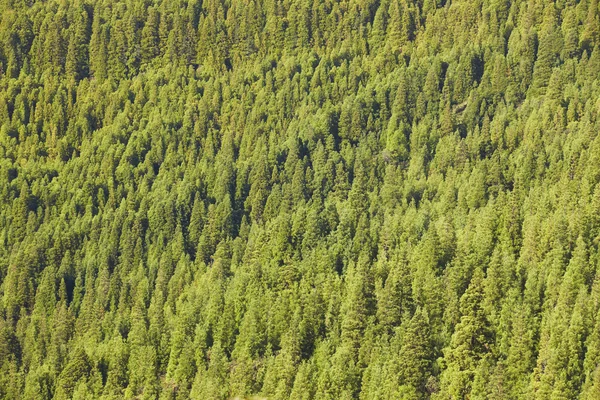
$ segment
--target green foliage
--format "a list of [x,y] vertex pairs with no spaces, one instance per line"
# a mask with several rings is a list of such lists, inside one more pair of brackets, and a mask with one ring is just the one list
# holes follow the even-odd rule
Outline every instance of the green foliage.
[[26,1],[0,0],[0,399],[225,399],[230,398],[359,399],[595,399],[600,397],[600,107],[600,10],[598,2],[384,0],[374,1],[177,0],[172,2]]

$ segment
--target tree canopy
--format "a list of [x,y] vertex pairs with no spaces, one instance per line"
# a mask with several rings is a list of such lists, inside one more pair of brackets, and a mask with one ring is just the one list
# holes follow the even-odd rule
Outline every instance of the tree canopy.
[[600,393],[600,7],[597,0],[172,0],[0,0],[0,399],[222,399],[255,396],[278,399],[598,399]]

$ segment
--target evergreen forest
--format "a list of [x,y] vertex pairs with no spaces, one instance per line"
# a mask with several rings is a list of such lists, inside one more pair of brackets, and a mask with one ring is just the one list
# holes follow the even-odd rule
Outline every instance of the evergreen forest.
[[600,0],[0,0],[0,399],[157,399],[356,399],[457,400],[461,399],[600,400]]

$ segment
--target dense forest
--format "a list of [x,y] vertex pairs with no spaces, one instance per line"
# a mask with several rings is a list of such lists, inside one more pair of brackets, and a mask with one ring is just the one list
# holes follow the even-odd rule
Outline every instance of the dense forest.
[[600,8],[597,0],[53,0],[0,0],[0,399],[218,399],[259,397],[277,399],[600,399]]

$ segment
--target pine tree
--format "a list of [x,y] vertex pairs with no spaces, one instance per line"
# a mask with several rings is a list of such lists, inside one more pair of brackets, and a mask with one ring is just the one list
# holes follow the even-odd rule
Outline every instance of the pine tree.
[[583,31],[581,32],[580,43],[582,49],[589,51],[595,47],[600,39],[600,18],[597,0],[590,0],[587,6],[587,16],[585,20],[584,27]]
[[77,348],[74,352],[64,369],[59,375],[55,398],[62,399],[72,398],[73,392],[80,380],[85,379],[90,374],[91,370],[90,361],[85,351],[81,348]]
[[428,378],[431,376],[432,342],[428,316],[426,312],[422,308],[418,308],[408,324],[406,330],[403,334],[404,340],[398,357],[400,385],[409,385],[417,393],[424,393]]
[[436,397],[452,396],[457,398],[469,395],[477,366],[484,354],[491,350],[491,346],[493,342],[492,332],[481,304],[483,297],[483,272],[478,267],[474,272],[468,288],[461,298],[460,303],[461,318],[453,333],[449,346],[443,351],[447,364],[440,377],[441,391]]
[[97,5],[94,10],[92,27],[92,31],[89,48],[90,60],[90,71],[93,77],[97,79],[104,79],[107,75],[107,65],[108,61],[107,48],[107,31],[106,26],[102,24],[101,17],[102,9]]
[[142,63],[149,63],[160,54],[160,41],[158,29],[160,24],[160,16],[158,12],[155,8],[149,8],[148,12],[148,16],[141,33],[141,57]]

